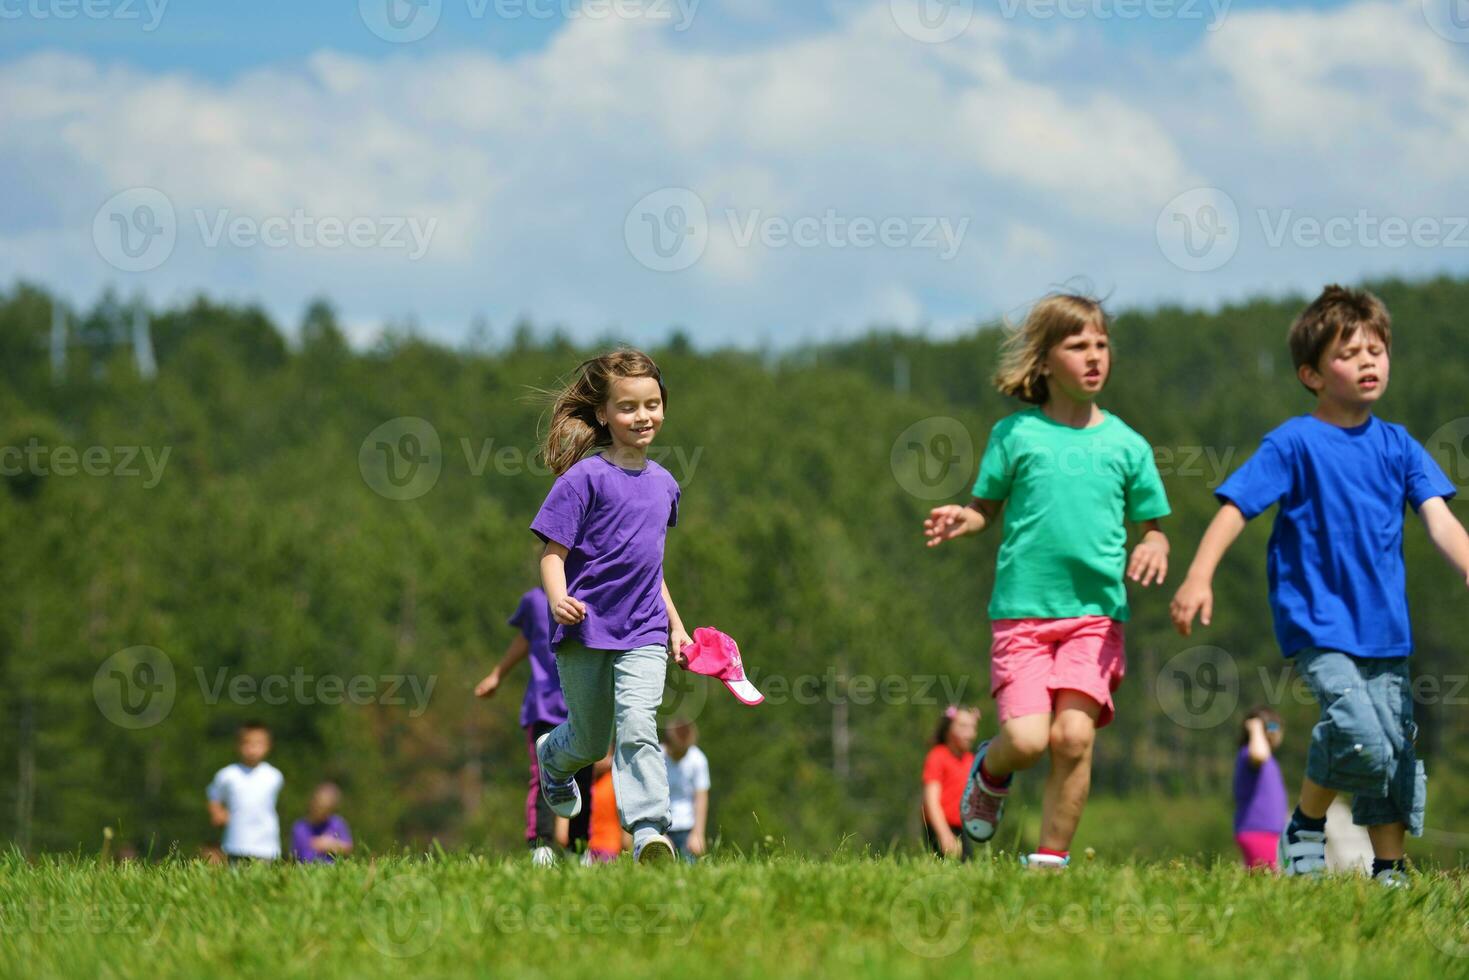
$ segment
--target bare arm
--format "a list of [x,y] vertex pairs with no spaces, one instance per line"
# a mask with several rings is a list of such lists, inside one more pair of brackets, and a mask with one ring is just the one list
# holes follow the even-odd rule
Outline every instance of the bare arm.
[[516,666],[527,658],[529,651],[529,642],[523,634],[518,634],[511,642],[503,658],[475,688],[475,695],[482,698],[489,697],[494,694],[506,675]]
[[1272,751],[1264,723],[1260,718],[1251,718],[1246,723],[1246,728],[1249,736],[1248,747],[1248,758],[1252,767],[1259,768],[1272,757]]
[[229,812],[227,807],[218,801],[208,800],[208,808],[211,824],[216,827],[223,827],[227,825],[229,820]]
[[706,834],[707,818],[709,803],[709,790],[697,790],[694,797],[695,811],[695,822],[688,839],[688,847],[693,854],[702,856],[707,850]]
[[1424,523],[1430,539],[1449,563],[1469,585],[1469,534],[1453,513],[1443,497],[1434,497],[1424,502],[1419,509],[1419,515]]
[[687,632],[672,599],[665,576],[660,584],[661,592],[666,605],[669,622],[670,634],[670,655],[682,665],[685,661],[682,652],[683,647],[690,645],[692,641]]
[[1127,577],[1145,586],[1155,583],[1161,584],[1166,577],[1170,544],[1157,519],[1140,522],[1144,532],[1142,539],[1134,550],[1128,565]]
[[553,618],[562,625],[574,625],[582,621],[587,613],[585,604],[568,594],[565,571],[565,560],[569,552],[565,546],[553,541],[548,541],[540,563],[543,587],[551,607]]
[[924,523],[924,531],[929,548],[966,535],[979,534],[996,521],[1003,509],[1004,501],[973,498],[967,507],[954,504],[933,508]]
[[1202,539],[1184,582],[1176,593],[1171,605],[1172,621],[1181,635],[1191,635],[1193,618],[1198,615],[1202,624],[1211,625],[1213,600],[1212,579],[1223,556],[1242,532],[1247,522],[1242,512],[1233,504],[1225,503],[1211,522]]

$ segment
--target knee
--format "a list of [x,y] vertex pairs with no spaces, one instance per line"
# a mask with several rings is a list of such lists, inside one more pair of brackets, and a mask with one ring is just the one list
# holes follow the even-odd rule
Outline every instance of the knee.
[[1021,730],[1009,733],[1009,740],[1012,751],[1016,757],[1019,764],[1016,768],[1027,768],[1035,764],[1047,750],[1048,744],[1044,731],[1038,732]]
[[1089,756],[1094,742],[1095,728],[1088,718],[1065,718],[1053,723],[1050,734],[1050,747],[1053,759],[1074,763],[1083,761]]

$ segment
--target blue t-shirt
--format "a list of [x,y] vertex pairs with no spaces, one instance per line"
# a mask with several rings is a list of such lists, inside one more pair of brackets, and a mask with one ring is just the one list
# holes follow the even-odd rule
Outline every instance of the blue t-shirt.
[[537,723],[559,725],[567,720],[568,714],[561,689],[556,661],[550,645],[552,621],[548,599],[543,590],[538,587],[525,593],[509,623],[523,634],[529,646],[530,679],[527,685],[520,715],[520,726],[527,729]]
[[1416,510],[1429,498],[1455,496],[1455,488],[1424,448],[1401,426],[1372,417],[1363,425],[1343,429],[1309,415],[1287,421],[1266,436],[1259,450],[1218,488],[1216,496],[1237,506],[1248,520],[1279,503],[1268,551],[1268,578],[1276,635],[1285,657],[1311,646],[1371,658],[1407,656],[1412,648],[1403,553],[1404,504]]

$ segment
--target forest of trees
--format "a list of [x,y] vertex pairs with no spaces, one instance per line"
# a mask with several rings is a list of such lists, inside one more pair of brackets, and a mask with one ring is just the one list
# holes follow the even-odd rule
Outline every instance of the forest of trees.
[[[209,776],[232,758],[235,725],[259,717],[275,730],[273,761],[286,775],[282,820],[299,817],[315,781],[337,780],[358,839],[375,851],[440,844],[499,852],[520,848],[526,749],[516,721],[525,668],[490,702],[470,692],[506,648],[517,597],[536,582],[535,540],[526,527],[552,481],[534,455],[544,390],[593,350],[525,326],[457,350],[399,330],[365,351],[350,347],[325,301],[288,330],[256,308],[198,300],[169,310],[143,309],[107,295],[88,311],[64,310],[69,339],[64,364],[51,349],[55,296],[23,283],[0,295],[0,528],[0,768],[7,774],[0,826],[25,851],[97,850],[105,827],[143,854],[191,853],[214,838],[202,802]],[[918,847],[918,773],[936,721],[951,698],[981,705],[991,733],[986,607],[998,534],[930,551],[922,546],[921,518],[936,502],[966,499],[988,428],[1014,407],[988,385],[999,335],[991,324],[947,340],[877,332],[851,342],[788,351],[699,350],[679,333],[654,350],[671,389],[660,459],[684,487],[680,523],[669,535],[667,577],[688,625],[715,625],[737,637],[767,704],[745,709],[721,688],[671,669],[667,712],[695,716],[713,769],[712,823],[725,847],[812,850]],[[1102,403],[1153,442],[1171,499],[1172,568],[1165,587],[1133,591],[1127,670],[1115,722],[1098,740],[1093,806],[1077,842],[1154,855],[1175,847],[1228,853],[1229,778],[1243,710],[1267,700],[1286,715],[1286,779],[1299,780],[1314,708],[1297,697],[1270,630],[1264,553],[1271,518],[1255,520],[1219,571],[1215,625],[1186,640],[1172,632],[1166,606],[1216,505],[1211,490],[1282,420],[1312,407],[1293,375],[1284,337],[1303,297],[1197,310],[1121,311],[1113,327],[1116,367]],[[1463,587],[1410,516],[1405,541],[1418,650],[1420,751],[1429,763],[1429,834],[1413,851],[1453,860],[1469,842]],[[1430,445],[1455,481],[1469,486],[1469,364],[1461,347],[1469,280],[1370,283],[1395,315],[1393,382],[1379,413]],[[125,327],[140,313],[149,327],[157,373],[140,368]],[[149,686],[164,700],[118,706],[116,676]],[[1036,777],[1018,790],[1019,830],[1040,794]]]

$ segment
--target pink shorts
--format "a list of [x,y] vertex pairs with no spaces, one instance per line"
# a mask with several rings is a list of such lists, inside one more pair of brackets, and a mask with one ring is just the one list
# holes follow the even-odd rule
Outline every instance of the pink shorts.
[[1278,851],[1280,834],[1263,831],[1240,831],[1234,836],[1241,851],[1245,866],[1249,869],[1267,868],[1279,872]]
[[1028,715],[1053,713],[1057,691],[1074,690],[1090,698],[1101,706],[1097,728],[1110,724],[1115,712],[1112,695],[1126,673],[1122,624],[1103,615],[1061,619],[1026,618],[992,621],[993,641],[991,653],[991,693],[997,702],[1000,723]]

